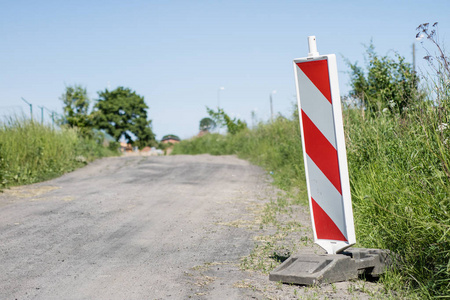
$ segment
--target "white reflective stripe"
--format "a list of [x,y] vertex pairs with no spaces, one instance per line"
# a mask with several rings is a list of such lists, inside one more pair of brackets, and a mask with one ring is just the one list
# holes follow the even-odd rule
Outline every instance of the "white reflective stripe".
[[303,72],[297,65],[298,81],[300,102],[301,108],[332,145],[336,150],[336,141],[334,125],[334,121],[332,105]]
[[309,173],[309,183],[311,196],[333,221],[339,229],[343,235],[347,238],[343,206],[343,201],[342,196],[339,192],[316,165],[307,154],[307,165]]

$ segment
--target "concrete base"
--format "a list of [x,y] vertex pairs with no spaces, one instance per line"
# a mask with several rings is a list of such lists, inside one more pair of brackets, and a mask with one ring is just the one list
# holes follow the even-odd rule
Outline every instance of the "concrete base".
[[325,254],[321,255],[310,254],[306,255],[292,256],[270,273],[269,280],[302,285],[311,285],[323,283],[330,283],[355,279],[360,275],[364,274],[371,277],[377,277],[381,275],[387,267],[389,267],[392,263],[388,250],[357,248],[349,248],[340,254],[330,255]]

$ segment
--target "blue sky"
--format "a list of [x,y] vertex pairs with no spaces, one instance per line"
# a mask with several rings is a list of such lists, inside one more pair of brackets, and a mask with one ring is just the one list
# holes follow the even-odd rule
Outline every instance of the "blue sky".
[[396,51],[412,62],[412,43],[416,43],[418,67],[425,68],[421,58],[425,55],[420,42],[415,41],[416,27],[423,22],[439,22],[440,39],[445,43],[450,37],[450,1],[334,1],[172,1],[168,0],[140,1],[42,1],[0,0],[0,115],[15,113],[29,113],[29,107],[22,101],[21,96],[33,104],[36,117],[40,118],[39,105],[62,113],[62,103],[59,98],[67,85],[80,84],[86,87],[90,98],[95,101],[98,91],[123,86],[131,88],[144,97],[149,109],[148,114],[158,139],[167,134],[175,134],[185,139],[197,134],[200,119],[207,116],[205,107],[217,107],[219,94],[221,107],[231,115],[245,119],[251,125],[251,115],[253,110],[259,120],[268,120],[270,115],[269,96],[273,89],[277,91],[273,96],[274,110],[284,115],[290,115],[295,98],[295,85],[292,63],[293,58],[308,56],[307,36],[315,34],[320,54],[337,54],[341,95],[348,93],[348,70],[343,57],[364,64],[364,46],[372,39],[378,53],[384,55]]

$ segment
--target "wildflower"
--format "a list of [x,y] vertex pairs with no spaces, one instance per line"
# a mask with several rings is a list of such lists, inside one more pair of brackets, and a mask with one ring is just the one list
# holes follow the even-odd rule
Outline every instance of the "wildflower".
[[384,108],[382,111],[383,113],[388,112],[388,108]]
[[393,100],[389,100],[389,106],[392,108],[394,108],[396,104],[395,103]]
[[438,129],[436,131],[442,132],[448,128],[448,123],[443,123],[438,125]]
[[80,155],[75,157],[75,161],[83,163],[87,163],[87,160],[84,156]]

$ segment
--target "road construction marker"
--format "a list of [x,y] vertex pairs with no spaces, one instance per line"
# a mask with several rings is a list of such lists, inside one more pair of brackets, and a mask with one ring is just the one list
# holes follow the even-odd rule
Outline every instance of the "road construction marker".
[[309,52],[308,57],[293,60],[296,78],[297,96],[302,139],[303,151],[309,201],[314,235],[314,241],[330,254],[335,254],[353,245],[356,241],[354,227],[346,152],[344,135],[336,58],[335,54],[325,55],[318,55],[315,36],[309,36],[308,40],[309,44]]
[[308,40],[310,49],[308,57],[294,60],[301,132],[309,201],[315,242],[326,250],[328,254],[313,254],[301,253],[291,256],[269,274],[269,280],[305,285],[310,285],[355,279],[359,276],[379,277],[392,263],[391,255],[389,250],[356,248],[345,249],[356,243],[345,144],[336,60],[335,55],[320,55],[317,51],[315,36],[309,36]]

